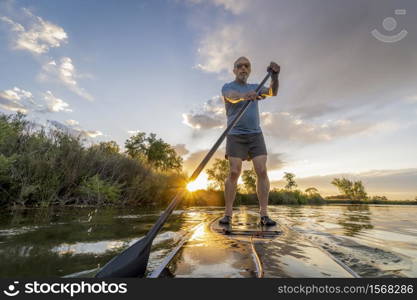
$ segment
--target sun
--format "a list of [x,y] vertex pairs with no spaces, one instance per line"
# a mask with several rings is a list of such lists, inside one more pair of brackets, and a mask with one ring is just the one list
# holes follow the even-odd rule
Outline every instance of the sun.
[[208,177],[206,173],[202,173],[197,179],[187,184],[187,190],[191,192],[202,189],[206,189],[208,184]]

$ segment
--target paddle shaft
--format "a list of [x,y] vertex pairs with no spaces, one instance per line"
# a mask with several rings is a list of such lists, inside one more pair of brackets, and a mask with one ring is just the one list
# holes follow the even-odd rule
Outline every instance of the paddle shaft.
[[[199,175],[209,161],[217,150],[226,137],[229,132],[233,128],[243,115],[252,101],[257,101],[255,100],[249,100],[251,101],[246,101],[237,115],[229,124],[222,134],[195,170],[190,177],[188,181],[194,181]],[[179,203],[186,192],[183,188],[180,192],[179,191],[166,209],[161,215],[153,227],[151,228],[146,236],[147,242],[152,242],[155,237],[158,233],[168,218]],[[271,75],[270,70],[262,81],[257,87],[255,91],[258,95],[265,83]]]

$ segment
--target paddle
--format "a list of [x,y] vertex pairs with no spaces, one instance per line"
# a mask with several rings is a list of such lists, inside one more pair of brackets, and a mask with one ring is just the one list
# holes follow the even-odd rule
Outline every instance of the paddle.
[[[143,277],[146,271],[152,243],[154,239],[164,224],[175,208],[180,202],[186,190],[182,189],[174,198],[144,238],[140,239],[131,246],[115,257],[111,260],[94,276],[98,278],[121,277]],[[229,125],[192,174],[188,181],[190,182],[195,180],[199,175],[232,128],[233,128],[245,112],[252,101],[246,101],[237,115]],[[265,82],[271,77],[271,70],[265,77],[255,90],[258,95]]]

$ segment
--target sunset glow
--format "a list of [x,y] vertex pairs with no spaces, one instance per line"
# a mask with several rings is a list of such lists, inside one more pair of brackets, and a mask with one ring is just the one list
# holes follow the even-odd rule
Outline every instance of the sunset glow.
[[206,173],[202,173],[196,180],[188,183],[187,186],[187,190],[191,192],[201,189],[206,189],[208,184],[208,178]]

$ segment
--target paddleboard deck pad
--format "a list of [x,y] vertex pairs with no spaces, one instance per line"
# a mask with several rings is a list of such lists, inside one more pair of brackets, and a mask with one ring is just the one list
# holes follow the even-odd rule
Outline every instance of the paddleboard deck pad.
[[273,239],[277,237],[282,234],[279,224],[272,226],[262,226],[259,222],[259,218],[251,216],[246,215],[246,218],[242,218],[239,214],[232,219],[232,223],[227,225],[219,223],[220,217],[214,220],[210,226],[212,231],[228,236],[232,238],[240,239],[245,240],[249,238],[262,239]]

